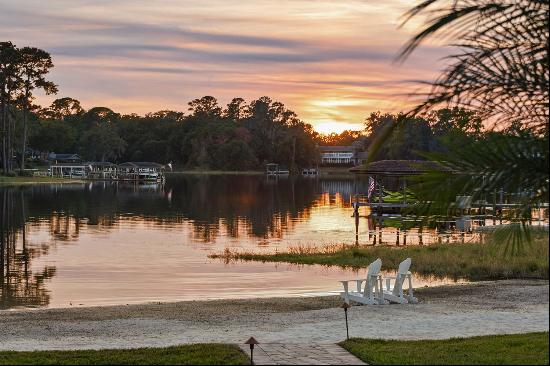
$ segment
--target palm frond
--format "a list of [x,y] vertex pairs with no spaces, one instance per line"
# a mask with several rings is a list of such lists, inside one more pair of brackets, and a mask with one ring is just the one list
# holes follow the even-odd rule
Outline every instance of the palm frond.
[[451,62],[439,78],[432,83],[431,91],[425,94],[418,94],[423,100],[410,114],[416,114],[425,112],[437,106],[456,106],[476,110],[490,127],[504,127],[519,123],[541,135],[548,131],[549,90],[548,47],[549,42],[548,17],[549,6],[548,1],[534,0],[459,0],[449,1],[427,0],[412,9],[405,16],[405,22],[418,15],[427,13],[429,17],[424,28],[403,47],[398,56],[398,60],[404,60],[424,41],[430,37],[453,39],[449,44],[460,51],[447,59]]
[[[528,134],[517,136],[494,134],[450,154],[423,154],[442,167],[410,179],[415,180],[414,193],[420,204],[413,207],[409,213],[419,217],[423,217],[426,225],[446,217],[462,215],[463,205],[460,201],[466,198],[473,206],[479,205],[501,207],[499,219],[507,224],[503,231],[495,230],[495,237],[503,242],[506,246],[515,247],[518,241],[524,240],[531,241],[526,224],[532,220],[532,211],[548,201],[549,161],[547,139]],[[503,203],[507,203],[506,210],[502,210]],[[524,233],[518,233],[516,229],[522,229]],[[492,214],[497,215],[494,208]]]

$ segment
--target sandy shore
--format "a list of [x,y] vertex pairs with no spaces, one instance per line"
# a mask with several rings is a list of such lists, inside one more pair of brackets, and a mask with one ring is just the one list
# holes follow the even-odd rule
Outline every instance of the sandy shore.
[[[2,331],[0,349],[7,350],[118,348],[149,346],[162,346],[185,343],[212,342],[239,343],[254,335],[260,342],[306,343],[311,342],[337,342],[345,338],[345,326],[341,301],[336,297],[312,297],[308,298],[284,298],[207,301],[81,308],[7,311],[0,312],[0,327]],[[357,306],[349,310],[350,334],[356,337],[414,339],[435,339],[492,334],[549,331],[549,281],[496,281],[418,289],[417,296],[422,303],[411,305]]]

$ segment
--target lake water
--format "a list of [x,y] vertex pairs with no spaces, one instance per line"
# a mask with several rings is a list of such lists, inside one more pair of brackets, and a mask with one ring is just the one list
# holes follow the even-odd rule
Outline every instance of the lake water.
[[[2,243],[0,262],[0,309],[24,307],[61,307],[170,301],[271,296],[305,296],[330,293],[339,290],[338,280],[356,278],[359,274],[351,270],[313,266],[248,262],[225,262],[207,258],[208,254],[221,252],[225,249],[270,252],[301,245],[319,246],[347,243],[367,244],[373,241],[372,222],[361,216],[357,232],[351,206],[354,190],[366,192],[366,182],[349,177],[289,178],[270,179],[261,175],[169,175],[164,185],[138,185],[107,182],[0,187],[0,203]],[[449,283],[453,280],[417,277],[414,282],[419,286]],[[383,243],[392,244],[396,242],[396,228],[382,228]],[[411,229],[408,244],[414,244],[418,239]]]

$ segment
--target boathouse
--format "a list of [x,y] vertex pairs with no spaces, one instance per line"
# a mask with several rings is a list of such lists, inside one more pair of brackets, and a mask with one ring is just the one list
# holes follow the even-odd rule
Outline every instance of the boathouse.
[[152,162],[125,162],[117,166],[118,178],[120,180],[143,181],[162,181],[164,178],[164,173],[165,167],[164,165]]
[[[413,160],[382,160],[373,162],[367,165],[356,166],[350,169],[350,172],[362,175],[366,175],[373,179],[374,185],[374,189],[370,197],[369,201],[360,205],[370,206],[378,210],[390,211],[399,210],[408,206],[407,197],[407,181],[409,177],[436,170],[442,171],[447,169],[436,163],[431,161]],[[400,193],[400,200],[393,202],[384,202],[383,196],[385,190]]]
[[87,178],[89,179],[116,180],[118,177],[118,172],[117,165],[113,163],[107,162],[88,162],[84,164],[86,166]]
[[350,172],[358,174],[362,174],[386,176],[407,176],[420,174],[435,170],[445,170],[442,166],[432,161],[414,160],[381,160],[379,161],[372,162],[367,165],[362,165],[356,166],[350,169]]
[[48,171],[48,175],[52,177],[69,178],[86,178],[86,166],[81,163],[57,163],[51,165]]

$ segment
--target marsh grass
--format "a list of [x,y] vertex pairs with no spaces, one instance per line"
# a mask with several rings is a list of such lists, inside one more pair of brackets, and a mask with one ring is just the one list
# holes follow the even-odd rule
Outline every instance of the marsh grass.
[[252,252],[240,252],[227,249],[223,253],[210,255],[209,258],[218,258],[227,262],[236,260],[268,262],[286,262],[295,264],[335,266],[358,269],[366,267],[377,258],[382,258],[383,270],[395,270],[403,259],[410,257],[412,261],[412,269],[415,273],[443,278],[465,279],[474,281],[483,280],[510,279],[527,279],[531,278],[548,279],[549,261],[548,233],[537,233],[530,245],[525,245],[520,251],[513,254],[508,253],[496,243],[481,244],[477,243],[461,244],[441,244],[425,246],[413,246],[405,247],[332,245],[320,247],[312,245],[303,245],[291,247],[284,252],[278,252],[270,254],[260,254]]
[[221,344],[194,344],[159,348],[115,349],[93,350],[49,351],[34,351],[28,352],[0,351],[0,365],[93,365],[202,365],[240,365],[249,364],[249,359],[237,346]]
[[468,365],[479,364],[483,365],[500,364],[506,364],[529,365],[534,364],[547,365],[549,361],[548,332],[542,333],[514,334],[486,336],[467,338],[458,338],[443,340],[431,340],[409,341],[362,339],[356,338],[340,343],[341,346],[359,358],[371,365],[456,365],[463,364]]

